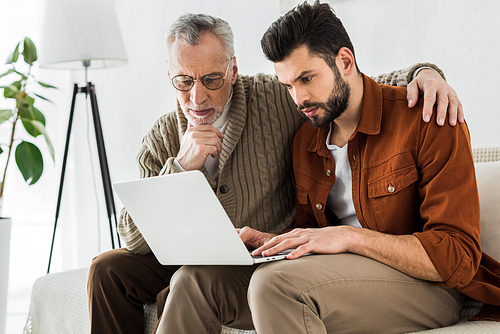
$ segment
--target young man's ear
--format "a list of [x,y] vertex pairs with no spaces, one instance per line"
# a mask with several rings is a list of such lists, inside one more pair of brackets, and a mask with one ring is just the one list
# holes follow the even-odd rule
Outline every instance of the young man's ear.
[[347,47],[342,47],[339,51],[337,55],[336,60],[337,66],[340,72],[344,74],[345,76],[349,76],[353,74],[354,71],[356,71],[355,59],[353,54],[350,49],[346,48]]

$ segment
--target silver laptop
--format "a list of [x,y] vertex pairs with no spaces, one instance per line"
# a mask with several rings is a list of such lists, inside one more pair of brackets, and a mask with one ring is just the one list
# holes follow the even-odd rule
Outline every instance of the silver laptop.
[[268,257],[252,257],[236,231],[233,225],[205,177],[199,170],[141,179],[112,184],[114,189],[158,260],[165,265],[246,265],[284,259],[287,252]]

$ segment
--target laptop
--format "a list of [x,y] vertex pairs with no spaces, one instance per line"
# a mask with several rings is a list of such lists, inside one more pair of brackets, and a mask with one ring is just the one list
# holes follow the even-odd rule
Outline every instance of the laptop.
[[248,265],[284,259],[287,253],[291,250],[269,257],[253,257],[242,241],[203,173],[199,171],[190,171],[185,172],[121,182],[112,184],[114,189],[154,254],[160,263],[164,265]]

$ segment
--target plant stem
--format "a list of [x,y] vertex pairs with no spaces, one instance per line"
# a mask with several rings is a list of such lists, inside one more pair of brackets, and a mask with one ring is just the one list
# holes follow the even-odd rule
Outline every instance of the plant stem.
[[13,146],[15,130],[17,122],[19,115],[19,114],[16,110],[15,118],[13,123],[11,136],[9,146],[7,157],[7,159],[4,171],[2,181],[0,185],[0,204],[3,198],[3,193],[5,184],[7,169],[8,168],[10,159],[11,153]]
[[[19,100],[17,100],[14,120],[13,123],[11,136],[7,155],[7,159],[1,183],[0,184],[0,218],[3,204],[3,194],[5,185],[6,175],[9,164],[14,142],[16,125],[19,118],[19,114],[21,109],[22,108],[26,93],[25,94],[26,84],[26,80],[23,80],[21,87],[21,90]],[[31,70],[31,66],[29,65],[28,76]]]

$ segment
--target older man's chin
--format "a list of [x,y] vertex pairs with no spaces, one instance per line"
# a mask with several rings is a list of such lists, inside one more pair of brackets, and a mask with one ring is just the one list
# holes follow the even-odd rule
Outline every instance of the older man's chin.
[[184,112],[184,114],[188,120],[191,125],[196,126],[206,124],[212,124],[221,116],[214,113],[209,114],[204,116],[195,116],[189,113]]

